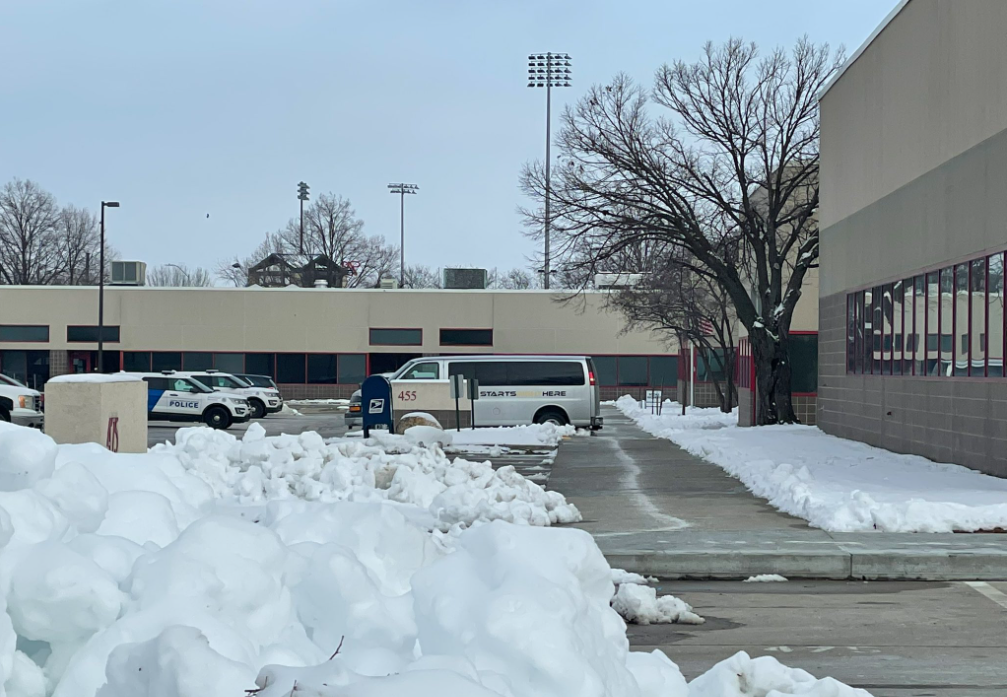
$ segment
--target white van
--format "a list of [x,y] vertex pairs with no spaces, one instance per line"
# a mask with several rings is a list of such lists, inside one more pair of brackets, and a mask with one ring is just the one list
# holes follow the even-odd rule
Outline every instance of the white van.
[[[429,357],[413,359],[388,378],[395,382],[413,380],[448,380],[451,375],[459,374],[478,380],[479,398],[475,403],[475,423],[479,426],[509,426],[539,423],[571,424],[580,428],[600,429],[604,423],[600,411],[600,392],[593,363],[589,357],[540,355],[512,356],[475,355]],[[402,410],[410,405],[393,394],[396,410]]]

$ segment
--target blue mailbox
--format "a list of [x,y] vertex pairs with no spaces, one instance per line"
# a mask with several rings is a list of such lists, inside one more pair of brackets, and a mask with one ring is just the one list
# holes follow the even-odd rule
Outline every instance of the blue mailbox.
[[361,407],[364,436],[369,438],[371,427],[384,427],[390,432],[394,432],[394,417],[392,401],[392,387],[390,382],[385,376],[375,375],[365,379],[361,387]]

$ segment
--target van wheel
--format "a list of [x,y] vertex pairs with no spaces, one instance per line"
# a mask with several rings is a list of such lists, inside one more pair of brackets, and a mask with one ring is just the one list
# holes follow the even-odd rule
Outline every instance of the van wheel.
[[543,408],[534,416],[534,423],[541,424],[551,423],[557,426],[563,426],[569,423],[567,416],[562,410],[555,408]]
[[231,416],[229,412],[226,408],[219,406],[210,406],[204,413],[204,422],[213,429],[226,429],[230,427],[231,423]]
[[249,399],[249,405],[251,410],[251,414],[250,418],[255,419],[260,419],[266,417],[266,409],[265,405],[261,400],[255,399]]
[[4,406],[0,406],[0,422],[4,422],[11,423],[11,415]]

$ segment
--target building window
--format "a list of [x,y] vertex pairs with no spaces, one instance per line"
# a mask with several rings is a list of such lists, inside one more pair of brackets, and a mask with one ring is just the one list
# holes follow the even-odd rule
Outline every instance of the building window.
[[337,379],[337,357],[333,354],[309,354],[307,357],[307,382],[310,384],[335,384]]
[[45,325],[0,325],[0,342],[35,342],[44,343],[49,341],[49,326]]
[[201,371],[213,369],[213,354],[208,352],[187,352],[183,354],[183,366],[186,371]]
[[789,355],[791,364],[791,388],[794,393],[817,393],[818,361],[818,334],[790,335]]
[[617,376],[616,357],[612,356],[594,356],[592,359],[598,374],[597,381],[600,386],[617,386]]
[[374,345],[397,346],[418,346],[422,345],[422,329],[417,329],[371,328],[369,332],[369,344]]
[[1,350],[0,355],[0,372],[34,389],[41,390],[49,378],[49,352],[45,350]]
[[[79,343],[97,343],[99,334],[97,326],[67,326],[67,341]],[[103,342],[110,343],[115,343],[120,341],[120,326],[103,326]]]
[[297,384],[302,384],[306,382],[305,367],[305,354],[301,353],[281,353],[276,355],[276,374],[275,378],[278,383]]
[[129,372],[151,372],[151,352],[123,352],[123,370]]
[[648,360],[646,356],[620,356],[618,359],[618,386],[649,386],[649,381]]
[[276,379],[275,368],[275,356],[271,353],[249,353],[245,355],[245,372],[250,374],[263,375]]
[[678,356],[650,356],[649,361],[650,386],[655,387],[673,387],[677,386],[678,374]]
[[182,370],[182,352],[151,352],[151,371],[158,372],[169,370]]
[[988,256],[987,263],[988,276],[987,289],[987,305],[988,327],[987,374],[992,377],[1003,377],[1004,373],[1004,348],[1005,342],[1004,309],[1004,253]]
[[968,297],[967,301],[971,341],[969,349],[969,375],[975,377],[984,377],[986,373],[986,336],[987,332],[986,297],[987,275],[986,258],[971,261]]
[[238,373],[245,373],[244,366],[244,354],[238,353],[213,353],[214,364],[214,368],[219,371],[233,374]]
[[337,384],[360,384],[366,377],[367,369],[366,354],[340,354],[337,359]]
[[493,346],[493,329],[440,329],[440,345],[445,346]]

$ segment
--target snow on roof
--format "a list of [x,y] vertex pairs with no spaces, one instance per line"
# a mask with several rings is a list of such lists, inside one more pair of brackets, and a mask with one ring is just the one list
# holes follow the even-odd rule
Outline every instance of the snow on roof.
[[863,44],[855,51],[845,63],[825,85],[817,96],[820,101],[826,94],[839,80],[852,65],[866,50],[873,42],[894,19],[912,0],[900,0],[898,4],[885,18],[871,34]]

